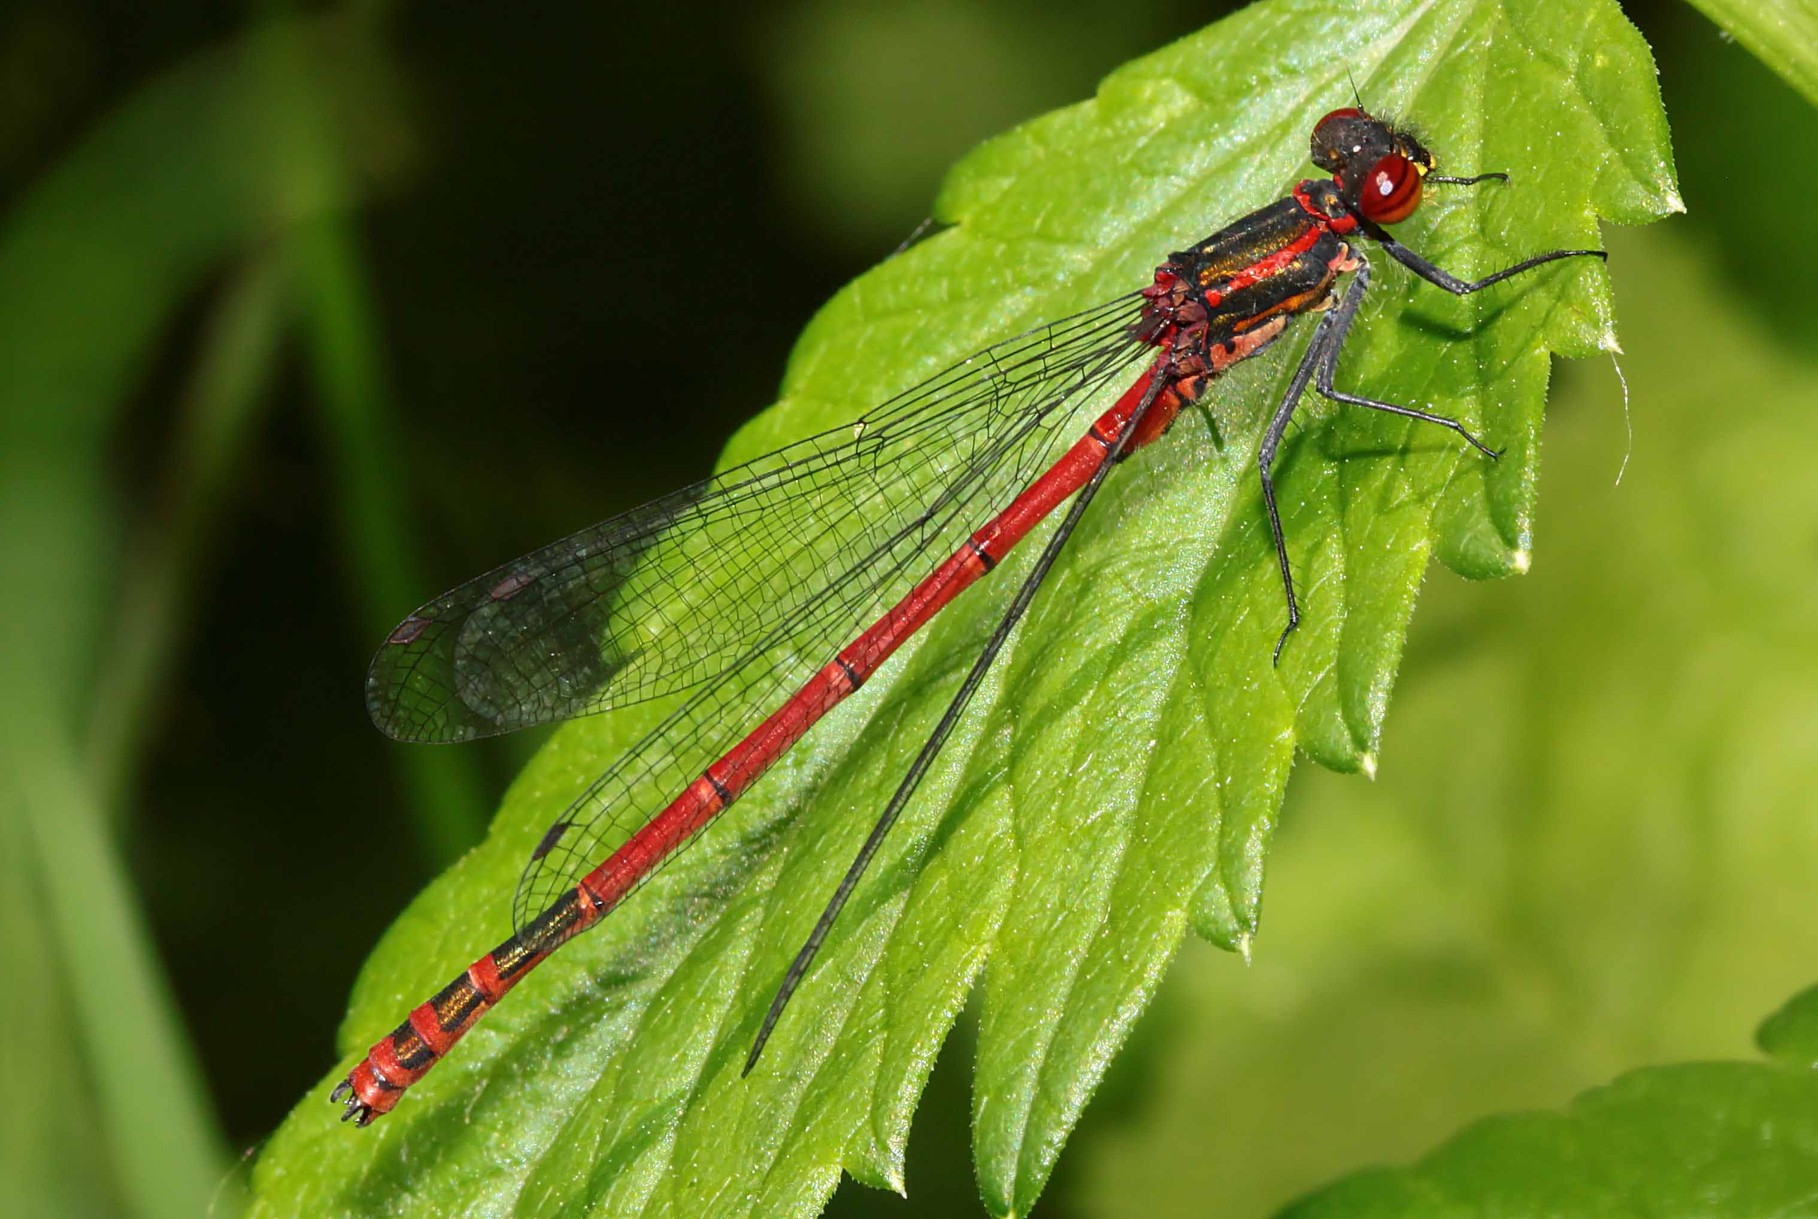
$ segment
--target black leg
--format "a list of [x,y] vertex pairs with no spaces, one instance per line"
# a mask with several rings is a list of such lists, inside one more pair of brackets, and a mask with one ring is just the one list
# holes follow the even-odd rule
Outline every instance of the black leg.
[[1299,614],[1287,549],[1273,482],[1272,465],[1286,429],[1311,379],[1324,358],[1325,349],[1340,343],[1361,301],[1368,279],[1367,272],[1350,285],[1341,303],[1322,318],[1288,386],[1266,426],[1258,453],[1258,463],[1262,490],[1287,606],[1288,621],[1274,649],[1272,660],[1277,664],[1288,637],[1298,626]]
[[[1299,624],[1299,611],[1272,477],[1272,464],[1288,424],[1311,379],[1323,396],[1344,404],[1359,406],[1446,427],[1492,459],[1500,456],[1455,419],[1336,390],[1334,380],[1339,353],[1369,285],[1371,274],[1368,263],[1354,246],[1352,253],[1359,265],[1340,302],[1324,316],[1264,433],[1258,457],[1263,493],[1287,603],[1288,621],[1272,655],[1277,663],[1287,639]],[[1559,250],[1540,254],[1478,280],[1465,281],[1445,271],[1403,245],[1378,226],[1366,224],[1364,230],[1394,258],[1428,282],[1456,295],[1470,294],[1547,263],[1566,258],[1585,256],[1608,258],[1603,250]],[[1466,179],[1428,178],[1463,186],[1490,179],[1506,180],[1506,175],[1491,173]]]
[[1381,229],[1372,226],[1370,236],[1378,242],[1387,253],[1429,283],[1456,295],[1470,294],[1539,266],[1565,258],[1591,256],[1607,259],[1607,252],[1602,250],[1556,250],[1533,256],[1505,269],[1473,281],[1459,279],[1398,242]]
[[1332,332],[1320,353],[1320,361],[1316,371],[1315,386],[1321,395],[1335,401],[1434,424],[1450,429],[1491,459],[1499,458],[1502,452],[1491,448],[1454,419],[1409,407],[1339,391],[1334,386],[1338,358],[1345,338],[1371,277],[1370,266],[1361,254],[1353,254],[1359,265],[1343,300],[1331,316]]

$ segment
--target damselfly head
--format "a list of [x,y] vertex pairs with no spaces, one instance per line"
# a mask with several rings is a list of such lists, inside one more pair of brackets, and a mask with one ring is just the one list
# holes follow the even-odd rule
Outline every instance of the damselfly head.
[[1435,167],[1434,157],[1414,135],[1354,106],[1330,112],[1315,125],[1310,144],[1313,163],[1330,172],[1348,203],[1365,218],[1377,224],[1394,224],[1406,219],[1420,205],[1422,177]]

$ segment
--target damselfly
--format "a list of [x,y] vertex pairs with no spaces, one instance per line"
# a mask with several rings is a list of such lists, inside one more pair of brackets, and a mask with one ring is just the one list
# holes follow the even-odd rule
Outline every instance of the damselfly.
[[[1311,133],[1312,162],[1328,172],[1161,263],[1148,287],[987,348],[845,426],[802,441],[598,525],[467,582],[408,616],[376,654],[367,680],[368,705],[379,728],[402,741],[460,741],[692,690],[673,713],[579,795],[534,848],[516,892],[513,933],[377,1042],[332,1094],[361,1126],[390,1110],[468,1029],[549,953],[602,919],[742,795],[822,717],[862,685],[897,648],[1064,503],[1068,508],[782,980],[745,1063],[748,1073],[838,915],[1116,462],[1155,440],[1224,371],[1273,345],[1298,315],[1322,316],[1265,430],[1258,454],[1261,486],[1287,606],[1277,657],[1300,617],[1271,471],[1284,432],[1309,385],[1330,400],[1444,426],[1492,460],[1498,455],[1455,419],[1337,389],[1338,358],[1371,281],[1366,242],[1439,289],[1466,295],[1557,259],[1603,255],[1601,250],[1552,250],[1470,282],[1451,275],[1395,240],[1385,229],[1411,216],[1429,184],[1467,186],[1506,174],[1446,177],[1414,135],[1354,107],[1326,114]],[[1122,384],[1117,400],[1082,429],[1084,407]]]

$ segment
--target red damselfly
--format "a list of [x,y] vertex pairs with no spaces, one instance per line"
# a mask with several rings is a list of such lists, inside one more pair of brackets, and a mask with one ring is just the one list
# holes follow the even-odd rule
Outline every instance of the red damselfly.
[[[1491,459],[1498,455],[1454,419],[1336,389],[1338,357],[1372,279],[1364,241],[1447,293],[1469,294],[1551,261],[1603,251],[1552,250],[1471,282],[1444,272],[1385,231],[1415,212],[1427,184],[1469,185],[1507,175],[1439,176],[1433,155],[1407,131],[1352,106],[1324,116],[1311,134],[1312,161],[1327,173],[1161,263],[1148,287],[983,350],[844,427],[802,441],[593,527],[468,582],[409,615],[379,650],[368,677],[368,705],[379,728],[406,741],[460,741],[692,690],[681,706],[579,795],[536,845],[516,890],[513,933],[376,1043],[332,1094],[359,1125],[387,1112],[509,988],[564,942],[599,921],[737,799],[833,707],[856,690],[904,642],[1060,506],[1072,501],[781,982],[745,1063],[750,1070],[833,923],[1116,462],[1155,440],[1221,373],[1271,346],[1298,315],[1322,314],[1262,437],[1257,464],[1287,606],[1276,657],[1300,618],[1271,472],[1278,445],[1308,385],[1330,400],[1444,426]],[[1084,428],[1086,407],[1120,385],[1123,392]]]

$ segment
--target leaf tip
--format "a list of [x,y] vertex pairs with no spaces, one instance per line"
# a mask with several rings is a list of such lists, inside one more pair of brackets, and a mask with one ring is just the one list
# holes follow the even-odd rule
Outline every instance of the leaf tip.
[[1246,931],[1237,936],[1235,942],[1235,947],[1247,968],[1253,963],[1252,947],[1254,938],[1251,932]]
[[1818,1068],[1818,986],[1813,986],[1793,997],[1763,1023],[1756,1032],[1756,1043],[1763,1052],[1774,1058]]
[[1361,771],[1367,779],[1374,780],[1377,775],[1377,757],[1375,753],[1366,751],[1359,756],[1359,763]]
[[1509,559],[1510,568],[1513,573],[1519,575],[1526,575],[1530,569],[1532,560],[1531,552],[1526,547],[1512,552]]

